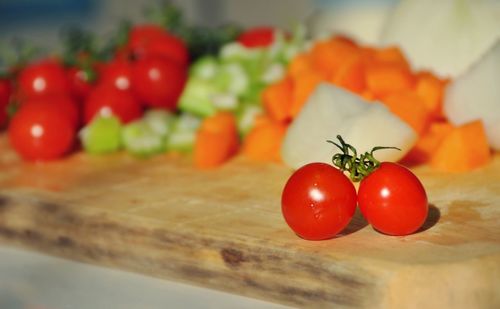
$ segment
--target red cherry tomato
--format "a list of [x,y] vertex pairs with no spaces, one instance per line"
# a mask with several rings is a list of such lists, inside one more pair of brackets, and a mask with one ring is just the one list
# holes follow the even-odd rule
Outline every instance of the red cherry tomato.
[[129,33],[128,46],[133,49],[135,48],[139,48],[160,37],[167,31],[160,26],[152,24],[143,24],[141,25],[136,25],[131,29]]
[[61,157],[70,151],[76,138],[75,130],[73,125],[64,112],[51,102],[48,101],[40,102],[36,104],[28,104],[21,106],[12,119],[8,131],[9,140],[12,146],[20,156],[27,160],[53,160]]
[[12,91],[11,83],[10,80],[6,79],[0,79],[0,128],[4,126],[6,123],[8,119],[7,110],[8,104],[9,104]]
[[243,32],[238,36],[237,41],[246,47],[251,48],[266,47],[270,45],[274,42],[276,29],[272,27],[255,27]]
[[131,55],[134,59],[138,59],[151,56],[162,56],[167,57],[175,61],[184,66],[188,65],[189,57],[189,53],[186,45],[183,40],[175,36],[159,26],[145,24],[147,25],[139,25],[132,28],[129,34],[129,40],[125,48],[125,55]]
[[332,238],[347,226],[354,214],[356,206],[356,191],[354,186],[351,182],[341,171],[330,165],[323,163],[310,163],[300,168],[290,177],[285,186],[282,195],[282,213],[287,223],[294,232],[304,239],[313,240],[319,240]]
[[48,104],[53,105],[57,109],[61,111],[68,120],[72,123],[74,128],[78,129],[80,122],[80,110],[77,104],[72,97],[61,95],[55,95],[53,96],[49,96],[32,98],[27,100],[22,103],[22,106],[36,104],[44,106]]
[[428,211],[428,203],[425,189],[417,177],[408,169],[398,164],[389,162],[383,162],[376,170],[367,176],[361,181],[358,192],[358,201],[360,209],[366,219],[374,228],[383,233],[391,235],[405,235],[410,234],[418,230],[423,224],[427,217]]
[[36,63],[30,64],[23,69],[21,71],[18,78],[18,88],[21,98],[29,98],[38,96],[57,95],[69,95],[71,90],[64,67],[58,62],[52,59],[46,59]]
[[[67,69],[67,75],[71,88],[72,94],[80,100],[84,99],[90,92],[94,86],[94,82],[91,77],[89,71],[78,67],[71,67]],[[92,73],[95,74],[95,72]]]
[[184,42],[179,38],[171,34],[165,33],[164,35],[152,41],[147,45],[146,44],[141,52],[136,52],[136,56],[140,58],[144,57],[153,56],[162,56],[167,57],[175,61],[181,65],[187,66],[189,61],[189,53],[187,48]]
[[99,115],[107,116],[114,115],[120,119],[122,123],[127,123],[142,116],[142,110],[139,103],[129,91],[122,91],[112,87],[101,85],[92,90],[85,102],[84,109],[84,123],[86,124],[90,122],[94,116]]
[[187,77],[187,73],[186,68],[173,61],[168,58],[160,57],[147,57],[136,61],[133,66],[132,71],[132,88],[135,94],[140,101],[149,107],[171,109],[169,110],[176,110],[178,99],[184,87]]
[[131,89],[131,84],[132,66],[129,61],[121,60],[117,59],[103,66],[100,73],[99,80],[99,85],[104,85],[108,87],[113,87],[119,90],[123,90],[127,91]]

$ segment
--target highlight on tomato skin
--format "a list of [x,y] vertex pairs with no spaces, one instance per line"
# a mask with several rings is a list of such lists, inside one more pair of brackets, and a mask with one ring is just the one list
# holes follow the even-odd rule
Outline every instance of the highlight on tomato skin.
[[367,176],[361,181],[358,192],[358,201],[361,212],[369,223],[377,230],[385,234],[396,236],[408,235],[414,233],[420,229],[424,223],[428,215],[428,200],[424,187],[418,178],[408,169],[396,163],[388,162],[383,162],[376,170]]
[[286,222],[295,233],[302,238],[309,240],[321,240],[333,238],[346,227],[354,215],[356,204],[356,191],[354,186],[350,180],[339,170],[331,165],[323,163],[310,163],[300,168],[294,172],[287,182],[283,190],[282,197],[282,213]]

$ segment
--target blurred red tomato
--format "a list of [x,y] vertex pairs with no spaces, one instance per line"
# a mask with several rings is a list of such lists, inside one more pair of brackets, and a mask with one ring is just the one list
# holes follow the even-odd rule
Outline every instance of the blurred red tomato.
[[189,53],[186,45],[183,40],[170,33],[159,26],[146,24],[147,25],[138,25],[132,28],[129,34],[129,40],[121,54],[128,55],[135,59],[139,59],[151,56],[162,56],[170,58],[180,64],[186,66],[189,61]]
[[189,55],[188,50],[185,44],[182,40],[175,36],[168,33],[165,33],[164,35],[154,40],[149,42],[149,44],[145,45],[143,49],[136,52],[136,56],[139,58],[151,56],[162,56],[167,57],[175,61],[181,65],[187,66],[189,61]]
[[122,123],[127,123],[142,116],[142,109],[139,102],[137,100],[129,91],[118,90],[117,88],[104,85],[100,85],[92,90],[85,102],[84,109],[84,123],[87,124],[97,115],[107,116],[114,115],[120,119]]
[[29,105],[38,105],[45,106],[49,104],[53,106],[64,114],[64,117],[68,119],[73,125],[75,129],[79,128],[81,121],[81,113],[77,103],[72,97],[64,95],[54,95],[52,96],[41,96],[34,98],[29,99],[23,102],[22,103],[22,107]]
[[237,39],[238,42],[246,47],[250,48],[265,47],[270,45],[274,42],[276,29],[272,27],[256,27],[247,30],[240,34]]
[[148,57],[137,60],[134,64],[132,70],[132,88],[137,98],[144,104],[149,107],[176,110],[178,99],[182,92],[187,78],[187,72],[185,67],[168,58],[162,57]]
[[95,69],[85,69],[80,67],[74,66],[75,67],[70,67],[66,69],[68,79],[70,84],[72,93],[77,99],[82,100],[89,94],[91,90],[94,86],[95,80],[97,74]]
[[18,90],[21,99],[25,99],[38,96],[55,95],[68,95],[72,92],[70,86],[64,67],[59,62],[53,59],[45,59],[38,62],[29,64],[20,71],[17,82]]
[[116,59],[106,64],[101,68],[100,75],[98,81],[99,85],[102,85],[108,87],[113,87],[119,90],[123,90],[127,91],[131,89],[131,82],[132,66],[130,61],[120,59]]
[[6,123],[8,119],[7,110],[8,105],[11,97],[12,89],[11,81],[10,80],[5,78],[6,79],[0,79],[0,128],[3,127]]
[[69,152],[74,144],[76,137],[74,126],[63,110],[56,104],[48,100],[46,101],[40,101],[35,104],[26,104],[21,106],[12,119],[8,129],[8,134],[9,140],[12,146],[20,156],[27,160],[51,160],[59,158]]

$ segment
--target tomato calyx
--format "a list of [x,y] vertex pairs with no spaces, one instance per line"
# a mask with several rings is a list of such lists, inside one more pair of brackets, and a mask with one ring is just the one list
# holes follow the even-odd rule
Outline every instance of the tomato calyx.
[[359,182],[374,171],[380,166],[381,162],[374,157],[374,152],[379,150],[390,149],[401,150],[397,147],[379,146],[374,147],[371,151],[363,153],[358,156],[357,150],[351,145],[345,142],[341,136],[337,134],[338,143],[328,139],[327,142],[333,144],[342,151],[333,155],[332,160],[332,164],[344,172],[347,171],[351,180],[354,182]]

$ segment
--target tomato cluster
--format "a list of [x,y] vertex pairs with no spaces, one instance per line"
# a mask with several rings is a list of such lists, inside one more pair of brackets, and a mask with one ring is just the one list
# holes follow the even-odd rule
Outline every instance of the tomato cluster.
[[[295,171],[285,185],[282,195],[282,212],[286,222],[295,233],[304,239],[313,240],[320,240],[332,238],[344,229],[352,219],[357,205],[365,218],[376,230],[389,235],[406,235],[414,233],[423,225],[428,213],[428,204],[426,192],[421,182],[410,170],[403,166],[392,162],[384,162],[380,163],[373,158],[372,152],[362,157],[362,161],[345,153],[333,161],[335,166],[323,163],[311,163],[304,166]],[[361,180],[357,194],[354,186],[352,180]],[[344,174],[347,169],[351,174],[351,180]],[[350,148],[341,147],[347,145],[339,138],[342,144],[340,148],[345,150]]]
[[104,62],[87,54],[80,54],[75,57],[79,61],[70,65],[65,64],[61,57],[47,58],[26,64],[15,72],[12,78],[0,78],[0,126],[7,125],[7,105],[15,101],[17,109],[8,126],[8,134],[11,145],[26,160],[49,160],[59,158],[72,150],[76,143],[78,128],[88,123],[97,115],[116,115],[124,124],[142,116],[144,110],[154,107],[169,110],[175,110],[186,81],[189,58],[189,53],[185,42],[158,25],[133,25],[128,34],[128,41],[116,49],[112,58]]

